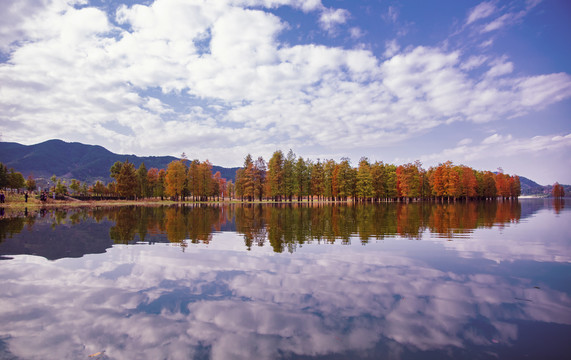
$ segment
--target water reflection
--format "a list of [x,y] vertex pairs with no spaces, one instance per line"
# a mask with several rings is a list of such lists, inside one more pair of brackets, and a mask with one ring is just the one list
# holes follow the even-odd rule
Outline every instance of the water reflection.
[[[0,219],[0,255],[23,254],[37,254],[51,259],[60,258],[56,255],[41,255],[55,250],[54,244],[41,239],[41,233],[46,232],[58,237],[53,231],[72,233],[76,231],[84,232],[83,237],[92,238],[93,228],[72,229],[75,224],[111,224],[108,237],[96,236],[108,246],[112,244],[127,244],[144,241],[180,243],[184,249],[190,243],[211,243],[214,233],[222,231],[235,231],[243,236],[246,248],[269,245],[276,252],[294,252],[296,248],[307,243],[334,243],[338,241],[347,245],[355,234],[362,243],[396,236],[413,239],[421,239],[424,232],[428,231],[441,237],[451,239],[471,233],[474,229],[500,226],[519,221],[522,215],[521,202],[478,202],[443,204],[423,203],[338,206],[316,204],[312,206],[295,204],[275,205],[248,204],[244,205],[147,207],[128,206],[121,207],[66,210],[43,210],[31,216]],[[42,231],[31,236],[24,236],[16,242],[7,240],[25,228],[31,231],[37,228]],[[69,251],[71,244],[60,243],[63,253],[60,257],[84,255]],[[95,238],[91,244],[85,244],[85,254],[101,252],[98,245],[93,248]],[[65,235],[73,243],[78,236]],[[555,211],[561,211],[562,206],[558,206]],[[53,232],[47,232],[48,226]]]
[[266,207],[254,206],[143,208],[75,210],[65,214],[50,212],[19,222],[11,218],[9,229],[2,224],[2,245],[24,241],[27,251],[38,253],[40,239],[30,243],[35,236],[56,247],[74,246],[69,238],[89,255],[73,258],[82,251],[74,250],[56,261],[4,252],[14,259],[0,262],[0,358],[26,359],[88,359],[88,355],[103,352],[107,359],[196,359],[387,358],[391,359],[462,358],[561,358],[571,350],[567,340],[571,334],[571,256],[569,252],[570,212],[523,202],[478,210],[480,206],[444,206]]

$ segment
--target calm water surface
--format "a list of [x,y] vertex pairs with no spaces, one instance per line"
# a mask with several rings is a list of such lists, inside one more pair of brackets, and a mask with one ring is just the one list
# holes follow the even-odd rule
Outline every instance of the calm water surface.
[[390,204],[359,206],[241,206],[131,207],[28,212],[28,217],[0,219],[0,359],[482,359],[565,359],[571,351],[571,213],[564,203],[547,200],[522,200],[515,202],[452,204]]

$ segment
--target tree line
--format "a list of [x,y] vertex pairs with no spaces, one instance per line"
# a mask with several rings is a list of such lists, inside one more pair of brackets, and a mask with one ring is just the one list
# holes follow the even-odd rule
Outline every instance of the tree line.
[[402,165],[387,164],[381,161],[372,162],[366,157],[361,158],[357,167],[352,167],[349,158],[342,158],[339,163],[333,160],[315,161],[296,156],[291,149],[285,157],[282,151],[278,149],[267,162],[260,156],[254,161],[251,155],[246,156],[243,166],[236,172],[235,195],[241,199],[250,201],[268,199],[276,201],[290,201],[306,199],[310,200],[345,201],[349,199],[360,202],[395,201],[393,200],[408,201],[426,199],[440,200],[511,198],[517,198],[521,193],[520,177],[504,174],[501,168],[497,173],[476,170],[464,165],[454,165],[450,160],[425,170],[419,161]]
[[110,177],[115,180],[105,185],[98,180],[93,187],[92,193],[98,196],[117,196],[130,199],[137,198],[170,198],[176,201],[184,200],[203,201],[227,197],[229,181],[221,177],[220,172],[212,173],[212,166],[209,161],[189,160],[183,154],[183,158],[169,163],[166,170],[154,168],[147,169],[143,162],[137,169],[130,161],[120,162],[115,162],[110,169]]
[[[235,183],[221,177],[220,172],[213,173],[210,161],[188,160],[184,152],[179,160],[172,161],[165,169],[147,168],[143,162],[137,169],[129,160],[114,163],[110,169],[110,177],[114,180],[106,184],[100,181],[90,186],[73,178],[69,184],[52,176],[53,187],[49,190],[59,195],[67,195],[132,199],[139,198],[169,198],[176,201],[192,200],[201,201],[238,198],[243,201],[349,201],[363,202],[432,200],[445,201],[472,199],[517,198],[521,193],[520,177],[507,175],[500,169],[496,172],[476,170],[464,165],[456,165],[449,161],[424,169],[420,161],[399,165],[391,164],[380,161],[371,162],[368,158],[362,156],[357,166],[352,166],[349,158],[342,158],[340,162],[331,159],[315,161],[296,156],[291,149],[286,155],[280,150],[276,150],[267,163],[261,156],[254,160],[250,153],[245,157],[243,166],[236,172]],[[21,174],[0,164],[0,188],[27,188],[31,191],[37,187],[32,175],[26,181]],[[561,194],[558,185],[556,197]]]

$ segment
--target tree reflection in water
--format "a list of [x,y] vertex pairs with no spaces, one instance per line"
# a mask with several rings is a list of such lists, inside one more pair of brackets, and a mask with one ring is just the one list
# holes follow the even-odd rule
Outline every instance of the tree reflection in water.
[[[490,201],[446,204],[424,203],[398,203],[335,205],[317,203],[311,204],[257,204],[189,205],[146,207],[134,206],[65,210],[43,210],[26,218],[20,217],[1,219],[0,241],[22,231],[25,225],[32,227],[37,220],[49,221],[52,229],[63,225],[72,226],[90,219],[97,222],[110,221],[114,224],[109,228],[109,237],[115,244],[128,244],[138,242],[170,242],[186,246],[190,243],[211,243],[213,233],[226,230],[235,231],[243,236],[246,248],[269,245],[276,252],[294,252],[297,247],[309,243],[336,243],[349,244],[352,238],[357,237],[364,245],[371,240],[381,240],[387,237],[402,237],[410,239],[421,239],[424,232],[429,231],[438,236],[452,239],[482,227],[503,226],[511,222],[519,222],[521,215],[521,203],[516,201]],[[557,212],[563,208],[562,201],[553,204]]]

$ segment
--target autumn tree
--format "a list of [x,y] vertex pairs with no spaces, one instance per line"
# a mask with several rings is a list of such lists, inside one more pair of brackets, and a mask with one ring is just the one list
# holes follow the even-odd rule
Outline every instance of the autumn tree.
[[34,191],[36,188],[36,182],[33,176],[34,175],[29,175],[26,181],[26,189],[29,191]]
[[521,185],[520,181],[519,176],[515,175],[515,176],[510,177],[510,186],[511,194],[510,192],[511,197],[517,199],[521,194]]
[[495,177],[495,181],[496,185],[497,195],[500,196],[505,199],[509,197],[511,193],[510,180],[508,175],[504,174],[502,169],[500,167]]
[[97,180],[95,184],[93,185],[92,190],[95,195],[103,196],[106,190],[105,186],[101,181]]
[[324,187],[323,196],[328,199],[332,199],[337,193],[337,186],[335,177],[337,165],[335,161],[331,159],[324,161],[324,172],[323,189]]
[[415,163],[408,163],[397,167],[397,186],[399,194],[399,197],[408,198],[419,198],[421,189],[420,174],[420,161]]
[[168,166],[166,171],[165,184],[165,191],[166,195],[172,197],[178,201],[183,192],[186,178],[186,168],[182,160],[173,160]]
[[158,181],[155,188],[155,196],[160,197],[162,201],[164,196],[165,196],[166,186],[166,170],[164,169],[160,169],[158,175]]
[[196,200],[199,195],[199,183],[200,179],[199,168],[200,162],[195,159],[190,164],[187,173],[187,180],[186,182],[188,189],[194,200]]
[[565,196],[565,192],[563,186],[557,182],[553,185],[552,192],[552,196],[555,198],[561,198]]
[[218,170],[212,177],[212,191],[211,195],[219,200],[221,193],[223,188],[221,188],[221,183],[222,177],[221,179],[221,174]]
[[206,160],[199,165],[199,178],[198,191],[198,195],[201,201],[205,201],[208,200],[208,197],[212,196],[213,190],[213,185],[212,166],[210,162]]
[[147,171],[146,180],[146,182],[147,186],[145,196],[149,197],[158,196],[154,194],[159,180],[159,170],[156,168],[152,168]]

